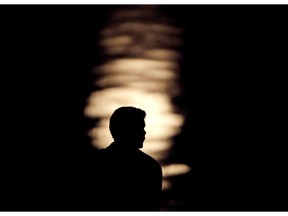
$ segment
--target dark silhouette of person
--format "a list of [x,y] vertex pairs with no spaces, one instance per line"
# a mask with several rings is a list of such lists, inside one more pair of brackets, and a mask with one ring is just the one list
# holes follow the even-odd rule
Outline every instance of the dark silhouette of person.
[[160,164],[154,159],[140,150],[143,146],[145,138],[145,118],[146,114],[143,110],[133,107],[120,107],[114,111],[110,119],[110,123],[109,128],[113,138],[115,141],[106,148],[99,151],[98,158],[99,171],[97,177],[98,187],[97,195],[98,199],[96,204],[98,210],[109,211],[158,211],[160,206],[160,199],[162,184],[162,172]]

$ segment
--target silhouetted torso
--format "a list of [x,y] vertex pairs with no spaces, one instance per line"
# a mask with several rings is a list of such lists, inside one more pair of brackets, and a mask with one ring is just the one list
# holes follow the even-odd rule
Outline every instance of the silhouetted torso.
[[100,150],[98,157],[99,172],[97,176],[98,190],[97,197],[98,199],[96,204],[99,210],[116,211],[154,211],[159,210],[159,204],[162,182],[162,174],[161,167],[158,162],[138,149],[126,149],[118,143],[114,142],[105,149]]

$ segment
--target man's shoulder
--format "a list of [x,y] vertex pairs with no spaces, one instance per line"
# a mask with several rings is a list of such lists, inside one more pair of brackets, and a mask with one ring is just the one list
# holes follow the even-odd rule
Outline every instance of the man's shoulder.
[[96,154],[96,156],[100,159],[106,158],[108,154],[109,155],[111,152],[112,151],[108,148],[102,148],[104,149],[99,149]]
[[161,166],[159,162],[155,159],[149,155],[140,150],[139,151],[140,153],[142,158],[148,162],[149,163],[153,164],[157,169],[161,169]]

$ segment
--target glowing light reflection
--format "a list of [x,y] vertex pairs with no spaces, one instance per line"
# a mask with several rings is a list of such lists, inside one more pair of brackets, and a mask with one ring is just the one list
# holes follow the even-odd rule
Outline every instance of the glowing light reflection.
[[[126,74],[141,75],[150,77],[161,78],[167,78],[167,79],[176,77],[175,70],[178,70],[179,68],[178,64],[174,62],[168,61],[163,61],[146,59],[128,58],[120,58],[122,59],[113,60],[106,63],[96,68],[96,73],[109,73],[109,75],[117,74],[121,73]],[[159,73],[148,73],[146,71],[150,69],[159,71],[157,72]],[[133,70],[133,73],[131,73],[131,70]],[[171,72],[174,71],[174,73]]]
[[113,46],[111,47],[118,46],[125,46],[129,45],[133,43],[133,41],[132,37],[128,36],[129,35],[125,35],[123,36],[118,36],[112,37],[105,39],[104,39],[99,42],[100,44],[101,45],[106,47]]
[[[178,28],[171,26],[163,24],[149,23],[147,23],[139,21],[135,22],[131,21],[125,21],[127,22],[122,22],[115,25],[111,28],[107,28],[101,31],[100,33],[103,37],[107,37],[125,33],[125,32],[129,32],[130,34],[136,32],[142,32],[144,28],[145,30],[149,31],[149,33],[153,32],[158,34],[162,34],[159,36],[166,37],[171,34],[180,34],[181,30]],[[180,42],[181,44],[180,39],[176,38],[176,40]]]
[[171,188],[172,186],[172,185],[171,181],[169,181],[165,179],[164,179],[162,183],[162,190],[167,190]]
[[169,177],[182,174],[188,173],[191,169],[188,165],[182,164],[173,164],[165,166],[162,168],[163,176],[168,177]]

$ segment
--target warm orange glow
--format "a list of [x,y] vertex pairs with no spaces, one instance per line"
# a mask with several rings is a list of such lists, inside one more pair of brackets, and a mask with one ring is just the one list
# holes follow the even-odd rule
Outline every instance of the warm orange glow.
[[[180,128],[184,121],[184,117],[181,113],[176,113],[171,102],[172,97],[176,95],[180,92],[180,88],[177,83],[178,79],[179,65],[178,60],[182,57],[175,48],[181,44],[181,39],[177,36],[182,32],[179,28],[160,22],[145,22],[144,20],[147,14],[151,15],[149,19],[157,14],[155,7],[147,8],[143,9],[145,13],[141,10],[136,13],[130,10],[125,13],[119,11],[112,15],[112,19],[116,21],[100,32],[101,37],[99,44],[103,49],[105,55],[109,56],[109,60],[94,69],[98,77],[94,84],[102,89],[91,93],[86,109],[84,111],[86,116],[99,118],[98,124],[89,133],[92,138],[92,144],[97,148],[102,148],[106,147],[113,141],[109,129],[109,119],[114,110],[122,106],[132,106],[140,108],[146,111],[146,139],[142,151],[150,155],[159,161],[163,169],[163,190],[169,189],[172,185],[166,177],[188,173],[190,169],[186,164],[173,164],[167,165],[166,159],[173,144],[171,139],[180,132]],[[142,17],[140,21],[132,17]]]
[[190,171],[190,167],[188,165],[182,164],[172,164],[170,165],[165,166],[162,168],[163,174],[163,176],[168,177],[169,177],[182,174],[188,173]]
[[[179,67],[177,63],[172,61],[163,61],[146,59],[130,58],[121,58],[115,60],[109,61],[106,63],[96,68],[96,73],[102,74],[109,73],[105,75],[115,75],[123,73],[124,75],[127,74],[136,76],[136,75],[145,77],[162,78],[166,79],[175,78],[176,75],[174,71],[179,69]],[[156,71],[156,74],[151,72]],[[133,73],[131,71],[132,69]]]
[[162,183],[162,190],[167,190],[171,188],[172,186],[172,185],[171,181],[169,181],[166,179],[164,179]]
[[180,58],[180,54],[177,52],[167,49],[152,49],[145,51],[145,53],[144,54],[146,58],[156,59],[160,60],[164,59],[168,59],[173,61],[175,60],[179,60]]
[[167,190],[171,188],[172,187],[172,183],[168,178],[173,176],[182,175],[188,173],[191,169],[188,165],[184,164],[176,163],[178,164],[174,164],[166,165],[162,166],[162,170],[164,178],[162,184],[162,190]]
[[103,39],[99,42],[102,46],[109,47],[121,46],[125,46],[129,45],[133,43],[133,38],[128,35],[122,35],[124,36],[119,36],[111,37],[104,39]]
[[[107,28],[101,31],[100,34],[104,37],[114,36],[119,34],[123,34],[123,33],[128,32],[132,35],[134,32],[138,32],[147,31],[149,34],[154,33],[160,34],[157,36],[167,37],[171,34],[180,34],[181,30],[178,28],[161,23],[162,24],[152,23],[147,23],[139,21],[128,21],[124,22],[118,23],[118,25]],[[179,42],[178,46],[181,42],[181,40],[176,38],[177,39],[175,40]],[[155,41],[155,37],[151,40]]]

